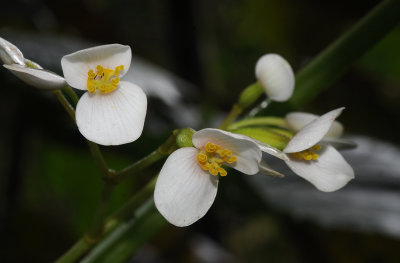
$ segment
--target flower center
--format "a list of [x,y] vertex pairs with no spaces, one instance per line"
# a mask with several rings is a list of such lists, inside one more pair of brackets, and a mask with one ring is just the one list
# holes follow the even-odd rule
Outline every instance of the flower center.
[[116,89],[118,84],[120,80],[117,76],[121,73],[119,72],[124,69],[124,65],[117,66],[114,70],[102,67],[101,65],[97,65],[96,70],[96,74],[91,68],[88,72],[87,86],[87,90],[91,93],[93,93],[98,89],[103,93],[105,94],[110,92]]
[[227,174],[226,170],[221,167],[222,164],[225,163],[231,164],[237,161],[237,157],[233,155],[231,151],[227,149],[223,149],[218,145],[208,142],[205,146],[204,150],[201,151],[197,156],[197,161],[200,166],[205,170],[209,171],[209,173],[215,176],[219,174],[222,176],[226,176]]
[[296,158],[300,160],[304,160],[308,161],[313,160],[317,160],[319,157],[319,155],[315,152],[318,151],[323,147],[321,145],[317,144],[306,150],[299,152],[293,153],[292,155]]

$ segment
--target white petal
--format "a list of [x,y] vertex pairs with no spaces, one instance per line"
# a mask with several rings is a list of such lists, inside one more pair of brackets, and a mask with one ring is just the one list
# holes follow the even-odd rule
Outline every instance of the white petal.
[[24,66],[25,66],[24,57],[22,53],[16,46],[4,39],[0,37],[0,57],[1,61],[5,64],[18,64]]
[[287,153],[298,152],[305,150],[316,144],[326,135],[335,119],[340,115],[344,108],[343,106],[342,108],[336,109],[329,112],[316,119],[309,123],[304,127],[291,139],[286,147],[283,152]]
[[217,192],[218,182],[218,176],[214,176],[203,170],[197,163],[197,159],[198,149],[191,147],[186,147],[177,150],[169,156],[161,170],[155,187],[154,196],[155,205],[159,211],[170,223],[181,227],[190,225],[205,215],[213,203]]
[[141,88],[129,82],[125,82],[121,81],[117,89],[112,92],[107,94],[103,94],[99,91],[93,94],[86,92],[80,99],[76,108],[76,119],[79,130],[85,138],[96,143],[104,145],[118,145],[132,142],[136,140],[142,133],[147,107],[147,100],[145,95]]
[[294,89],[295,79],[293,71],[290,65],[284,58],[277,54],[268,54],[261,57],[257,62],[255,69],[255,73],[257,78],[263,87],[267,95],[271,100],[276,101],[284,101],[288,100],[291,96]]
[[310,182],[318,189],[325,192],[330,192],[338,190],[347,184],[350,180],[354,178],[354,172],[352,168],[345,160],[340,153],[331,146],[326,146],[321,149],[319,158],[315,161],[300,161],[294,157],[290,157],[291,161],[286,161],[286,163],[296,174]]
[[96,72],[96,66],[100,65],[106,68],[113,69],[120,65],[124,65],[124,70],[119,74],[120,79],[129,69],[131,62],[131,50],[129,46],[117,44],[111,44],[109,45],[98,46],[91,48],[81,50],[63,57],[61,63],[64,76],[69,85],[77,89],[86,90],[86,86],[88,77],[88,71],[91,69]]
[[[298,131],[311,122],[320,117],[320,116],[309,113],[301,112],[294,112],[287,114],[285,118],[287,124],[290,129],[296,132]],[[343,126],[340,122],[336,121],[334,121],[331,127],[328,132],[324,137],[325,138],[336,138],[340,137],[343,133]]]
[[258,164],[261,160],[262,154],[257,144],[253,141],[246,139],[240,138],[235,134],[217,129],[207,128],[209,129],[204,129],[197,132],[193,134],[192,140],[193,144],[196,148],[201,149],[209,142],[216,144],[223,148],[232,151],[233,155],[237,156],[237,161],[230,166],[237,170],[246,174],[255,174],[259,171]]
[[64,78],[52,72],[44,70],[38,69],[34,69],[25,67],[18,64],[14,64],[12,65],[2,65],[6,68],[12,72],[13,74],[26,83],[37,88],[50,90],[53,89],[59,89],[64,87],[67,85]]

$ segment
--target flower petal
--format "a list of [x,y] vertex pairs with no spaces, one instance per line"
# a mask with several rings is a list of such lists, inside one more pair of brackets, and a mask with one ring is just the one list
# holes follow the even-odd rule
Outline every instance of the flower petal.
[[[287,114],[285,118],[286,122],[290,129],[297,132],[298,131],[311,122],[320,117],[320,116],[309,113],[301,112],[294,112]],[[340,137],[343,133],[343,126],[340,122],[336,121],[334,121],[331,127],[328,132],[324,137],[325,138],[336,138]]]
[[288,153],[299,152],[307,149],[316,144],[326,135],[335,119],[340,115],[344,108],[342,107],[331,111],[325,114],[309,123],[300,130],[298,132],[289,142],[283,152]]
[[24,66],[25,66],[24,57],[22,53],[16,46],[4,39],[0,37],[0,57],[1,61],[5,64],[18,64]]
[[322,149],[318,159],[314,161],[301,161],[291,156],[289,161],[285,161],[291,170],[301,177],[312,183],[318,189],[325,192],[330,192],[338,190],[347,184],[350,180],[354,178],[354,172],[352,168],[335,148],[331,146],[327,146]]
[[222,130],[216,129],[207,128],[194,133],[192,140],[193,144],[196,148],[201,149],[209,142],[216,144],[223,148],[232,151],[233,155],[237,156],[237,161],[230,166],[237,170],[246,174],[255,174],[259,171],[258,164],[261,160],[262,154],[257,144],[252,140],[240,138],[237,134],[233,134]]
[[288,100],[291,96],[293,92],[294,88],[295,79],[293,71],[290,65],[284,58],[277,54],[268,54],[263,56],[258,60],[256,65],[255,72],[257,78],[263,87],[267,95],[271,100],[276,101],[284,101]]
[[216,196],[218,184],[218,176],[214,176],[203,170],[197,163],[197,159],[198,149],[191,147],[184,147],[176,151],[169,156],[160,172],[156,185],[154,193],[154,198],[155,204],[160,213],[173,225],[182,227],[192,224],[205,215],[213,203]]
[[110,93],[104,94],[98,91],[93,94],[86,92],[80,99],[76,108],[76,119],[79,130],[85,138],[96,143],[104,145],[118,145],[128,143],[136,140],[141,135],[143,128],[146,112],[147,104],[147,100],[145,95],[141,88],[129,82],[121,82],[116,90]]
[[74,53],[64,56],[61,61],[64,76],[69,85],[77,89],[86,90],[86,86],[88,77],[88,71],[91,69],[96,72],[96,66],[100,65],[106,68],[113,69],[120,65],[124,65],[124,70],[120,72],[119,78],[121,78],[129,69],[131,62],[131,49],[129,46],[117,44],[112,44],[108,45],[98,46],[78,51]]
[[37,88],[50,90],[55,89],[59,89],[65,87],[67,84],[64,79],[64,78],[52,72],[44,70],[38,69],[34,69],[19,65],[20,64],[15,64],[11,65],[2,65],[9,70],[17,77],[26,83]]

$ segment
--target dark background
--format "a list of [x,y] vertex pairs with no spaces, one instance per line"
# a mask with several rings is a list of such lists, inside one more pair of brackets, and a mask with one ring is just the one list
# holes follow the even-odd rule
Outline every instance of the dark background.
[[[43,66],[60,74],[60,58],[84,45],[93,44],[121,43],[132,46],[133,54],[168,70],[194,86],[188,87],[192,95],[184,103],[197,107],[200,112],[200,123],[211,123],[214,116],[228,111],[242,89],[255,81],[254,66],[258,58],[265,53],[278,53],[285,57],[296,72],[371,9],[380,1],[367,0],[347,1],[286,0],[160,1],[96,0],[46,1],[27,0],[2,2],[0,22],[0,36],[18,45],[27,58],[33,58]],[[101,182],[84,140],[52,94],[26,86],[3,68],[0,72],[0,110],[2,118],[0,133],[0,164],[1,262],[51,262],[64,252],[88,228],[100,190]],[[265,204],[250,186],[243,187],[241,175],[233,173],[221,182],[218,196],[214,205],[205,217],[193,226],[183,229],[168,226],[143,249],[135,260],[139,262],[148,262],[148,253],[158,262],[210,262],[196,255],[197,240],[203,238],[228,255],[228,261],[251,262],[399,262],[400,243],[398,237],[371,230],[357,231],[344,226],[326,228],[311,220],[300,220],[283,209]],[[395,146],[400,144],[400,48],[400,28],[398,27],[351,68],[348,73],[303,109],[320,114],[345,105],[346,109],[340,119],[348,133],[366,135],[386,141]],[[144,135],[136,142],[125,146],[103,148],[109,165],[117,170],[150,152],[162,142],[175,127],[173,122],[160,132],[153,132],[157,122],[170,118],[168,107],[151,97]],[[118,187],[110,211],[114,210],[137,189],[129,181]],[[162,163],[146,172],[155,173]]]

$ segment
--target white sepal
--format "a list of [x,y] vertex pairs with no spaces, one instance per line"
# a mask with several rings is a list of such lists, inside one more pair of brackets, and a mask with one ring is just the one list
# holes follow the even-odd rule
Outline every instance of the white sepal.
[[98,46],[78,51],[74,53],[64,56],[61,61],[62,69],[66,80],[68,84],[77,89],[86,90],[87,85],[88,73],[91,68],[95,73],[97,65],[101,65],[102,67],[114,70],[116,66],[123,65],[125,69],[120,73],[119,78],[121,78],[129,69],[131,62],[131,48],[128,46],[117,44],[110,44],[108,45]]
[[262,154],[258,146],[255,142],[248,139],[244,139],[240,138],[235,134],[221,130],[217,129],[207,128],[194,133],[192,140],[193,144],[196,148],[201,149],[209,142],[219,145],[223,149],[227,149],[231,151],[233,155],[237,156],[237,161],[230,166],[235,169],[246,174],[252,175],[258,173],[258,164],[261,160]]
[[257,62],[255,69],[255,73],[257,78],[261,84],[270,100],[282,102],[288,100],[292,95],[294,88],[295,83],[295,79],[293,71],[290,65],[284,58],[277,54],[266,54],[260,58]]
[[0,57],[1,61],[5,64],[18,64],[22,66],[25,66],[24,57],[22,53],[16,46],[4,39],[0,37]]
[[213,203],[217,193],[218,181],[218,176],[214,176],[205,171],[198,165],[197,160],[198,149],[191,147],[186,147],[177,150],[169,156],[160,172],[155,188],[154,195],[155,204],[159,212],[172,224],[179,227],[188,226],[204,216]]
[[326,146],[320,150],[318,159],[314,161],[299,160],[294,157],[290,157],[290,160],[286,162],[290,169],[298,175],[313,184],[318,189],[321,191],[328,192],[336,191],[346,185],[350,180],[354,178],[354,172],[352,168],[345,160],[340,153],[331,146]]
[[56,74],[56,73],[45,70],[39,69],[34,69],[19,65],[20,64],[15,64],[11,65],[2,65],[9,70],[17,77],[26,83],[37,88],[49,90],[59,89],[65,87],[67,84],[64,79],[64,78]]
[[285,177],[284,176],[283,174],[273,169],[263,160],[260,161],[259,167],[260,173],[266,175],[281,178]]
[[288,153],[299,152],[307,149],[313,146],[319,142],[328,132],[332,124],[336,118],[340,115],[344,108],[342,107],[331,111],[314,120],[309,123],[296,133],[296,135],[290,140],[288,144],[282,152]]
[[80,99],[76,108],[76,119],[79,130],[83,136],[89,140],[102,145],[118,145],[132,142],[139,138],[142,132],[147,108],[147,100],[145,95],[141,88],[129,82],[121,81],[117,89],[107,94],[102,94],[99,90],[93,94],[86,92]]

